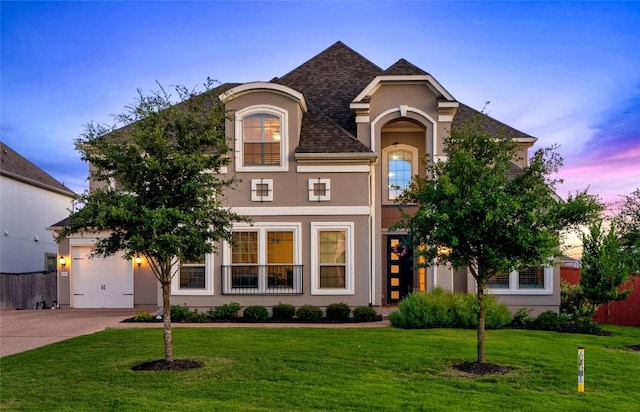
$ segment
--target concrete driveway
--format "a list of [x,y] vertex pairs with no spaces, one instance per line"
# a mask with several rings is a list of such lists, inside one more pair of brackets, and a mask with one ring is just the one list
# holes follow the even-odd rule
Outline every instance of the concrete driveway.
[[70,309],[48,310],[12,310],[0,312],[0,357],[22,352],[77,336],[93,333],[111,327],[115,327],[124,319],[132,317],[140,308],[130,309]]

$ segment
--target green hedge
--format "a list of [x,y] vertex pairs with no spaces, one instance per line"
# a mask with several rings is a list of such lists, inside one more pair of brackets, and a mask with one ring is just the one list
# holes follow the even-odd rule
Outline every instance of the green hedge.
[[[390,312],[389,319],[393,326],[409,329],[439,328],[477,328],[477,299],[475,294],[462,294],[447,292],[440,288],[436,288],[433,292],[415,292],[409,295],[399,303],[398,310]],[[512,316],[505,304],[498,303],[494,295],[485,295],[485,302],[486,311],[485,324],[486,329],[494,329],[503,327],[511,323]]]

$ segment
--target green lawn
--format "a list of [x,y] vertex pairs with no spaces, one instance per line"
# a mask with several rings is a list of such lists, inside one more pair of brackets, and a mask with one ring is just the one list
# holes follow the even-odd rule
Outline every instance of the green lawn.
[[[640,354],[625,347],[640,343],[640,328],[607,327],[614,335],[605,337],[518,330],[493,330],[487,332],[487,359],[514,368],[510,374],[470,378],[451,370],[452,363],[475,360],[475,331],[443,329],[427,330],[406,330],[391,328],[320,329],[310,328],[174,328],[174,348],[177,359],[194,359],[206,362],[203,368],[177,372],[133,372],[130,367],[145,361],[163,358],[162,329],[125,329],[109,330],[57,343],[35,350],[2,358],[0,362],[0,405],[3,410],[74,411],[97,410],[164,411],[281,411],[330,410],[377,411],[480,411],[569,411],[638,410],[640,406]],[[577,394],[577,346],[585,346],[585,394]]]

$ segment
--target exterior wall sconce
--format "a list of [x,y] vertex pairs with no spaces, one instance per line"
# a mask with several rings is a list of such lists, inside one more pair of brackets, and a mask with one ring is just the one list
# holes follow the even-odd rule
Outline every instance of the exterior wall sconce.
[[134,260],[138,267],[140,267],[142,262],[142,260],[140,256],[136,256]]
[[59,261],[58,261],[61,267],[65,267],[66,265],[66,260],[64,256],[60,256]]

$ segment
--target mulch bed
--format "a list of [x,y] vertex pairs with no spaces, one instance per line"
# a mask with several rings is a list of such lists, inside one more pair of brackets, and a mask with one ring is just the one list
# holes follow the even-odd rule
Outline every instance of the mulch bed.
[[145,362],[136,366],[132,367],[132,370],[137,371],[176,371],[185,370],[203,367],[204,363],[199,361],[191,360],[175,360],[171,362],[161,359],[162,360],[157,360]]
[[634,351],[640,351],[640,344],[636,344],[638,345],[631,345],[627,347]]
[[490,374],[506,374],[510,372],[513,368],[492,363],[464,362],[466,363],[462,363],[453,365],[453,368],[461,372],[471,375],[478,376],[482,376]]
[[[204,322],[195,322],[198,323],[244,323],[248,324],[259,323],[299,323],[303,324],[316,323],[332,324],[355,323],[362,323],[383,321],[382,315],[379,315],[375,320],[367,321],[357,321],[351,318],[346,320],[336,320],[324,318],[317,321],[305,321],[295,318],[282,320],[269,318],[268,320],[259,322],[246,321],[241,317],[233,319],[215,320],[210,319]],[[163,319],[155,319],[147,321],[138,321],[133,318],[128,318],[121,321],[121,323],[163,323]],[[172,324],[181,323],[193,323],[191,322],[179,322],[172,320]]]

